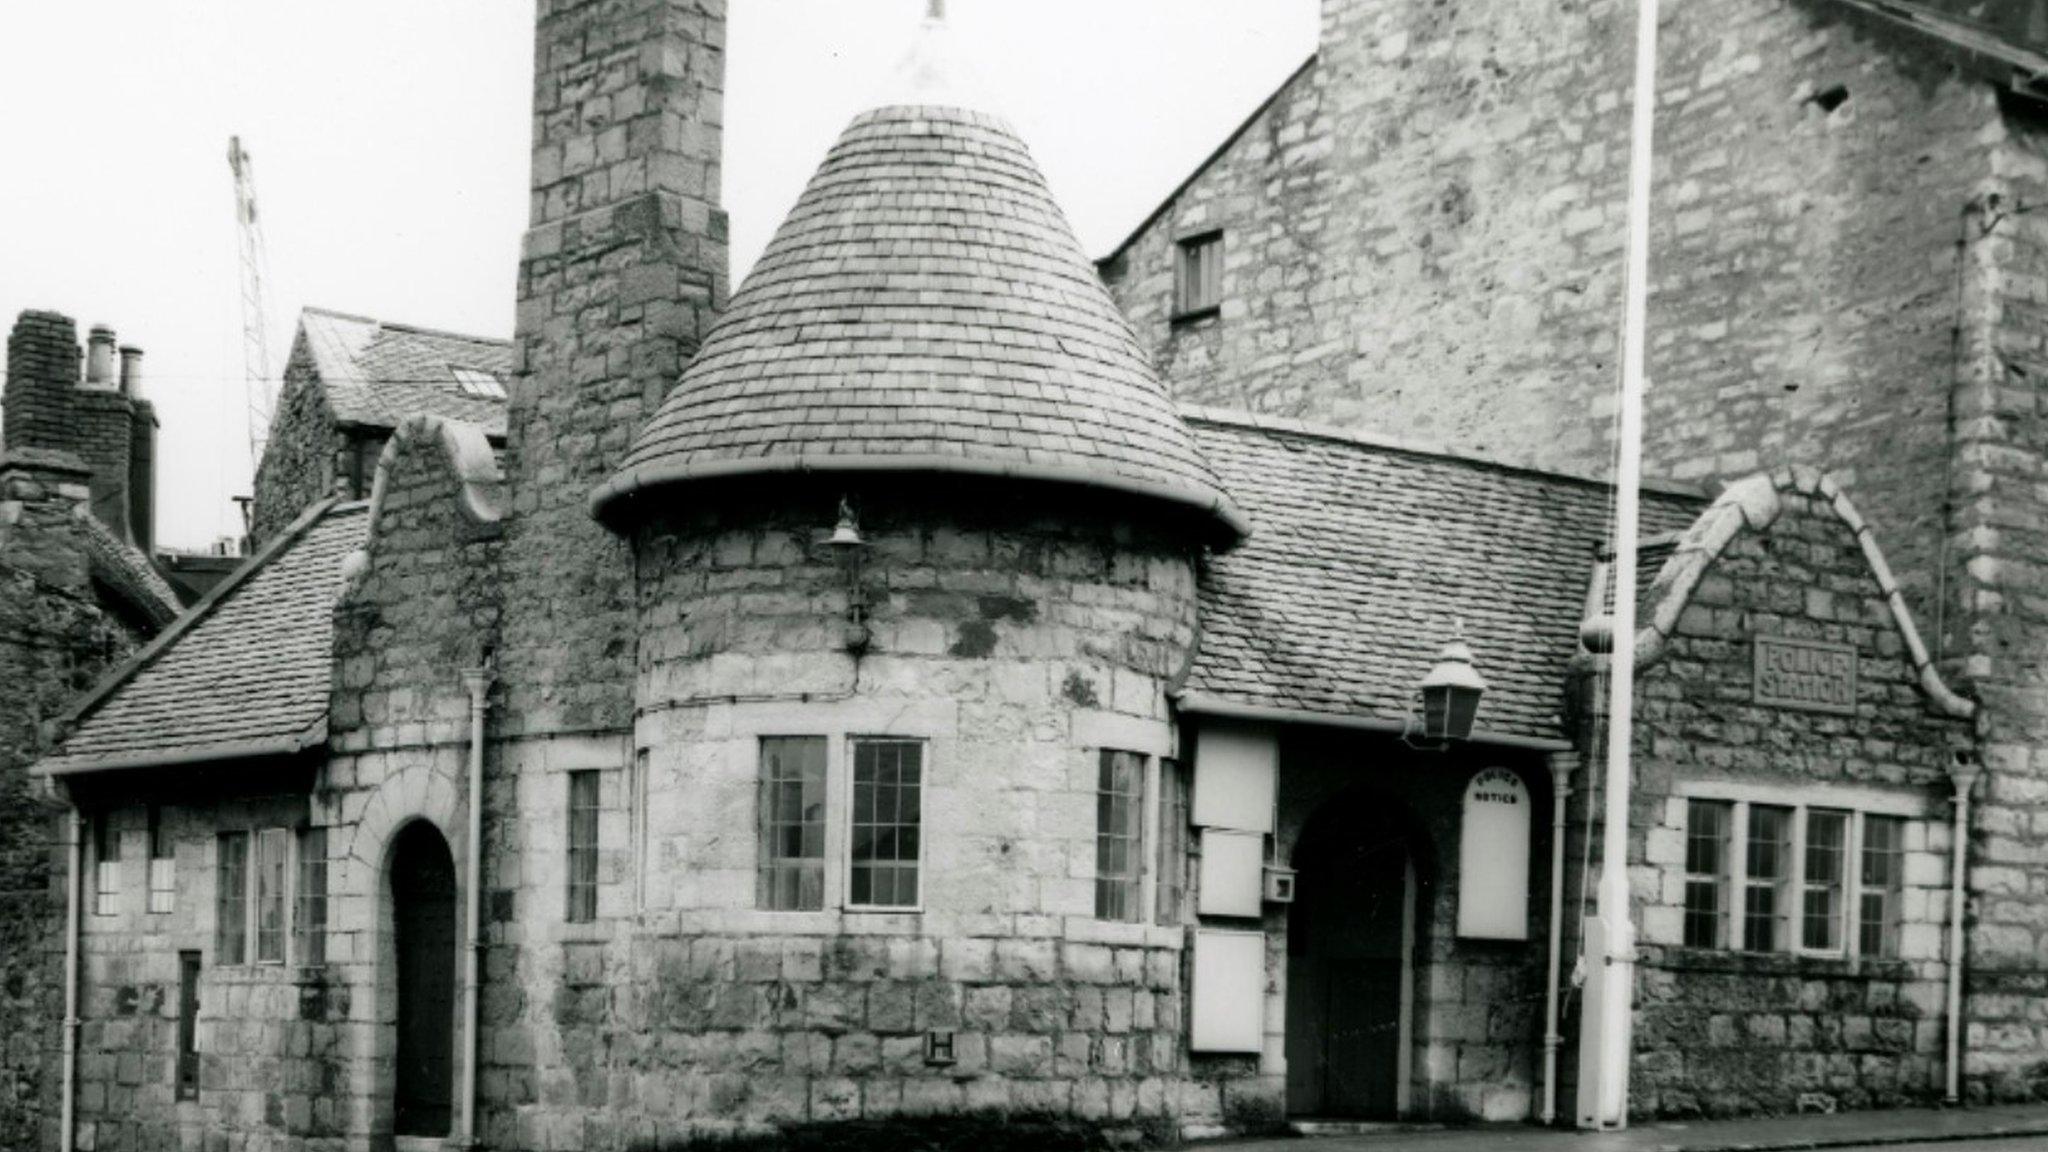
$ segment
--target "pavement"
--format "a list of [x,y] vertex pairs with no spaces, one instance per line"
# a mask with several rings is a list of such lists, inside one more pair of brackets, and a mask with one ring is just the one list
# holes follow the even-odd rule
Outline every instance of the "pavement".
[[2015,1152],[2022,1149],[2048,1151],[2048,1104],[1945,1109],[1908,1109],[1734,1120],[1648,1122],[1617,1132],[1592,1132],[1514,1124],[1431,1128],[1407,1125],[1387,1125],[1352,1133],[1222,1142],[1229,1152],[1760,1152],[1777,1149],[1875,1149],[1906,1145],[1963,1142],[1954,1152]]

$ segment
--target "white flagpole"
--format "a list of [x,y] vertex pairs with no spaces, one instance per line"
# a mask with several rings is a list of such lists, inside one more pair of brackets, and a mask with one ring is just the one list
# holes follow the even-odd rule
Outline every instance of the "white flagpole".
[[1634,929],[1631,921],[1627,850],[1629,837],[1639,504],[1654,126],[1658,0],[1638,0],[1638,27],[1628,211],[1628,234],[1619,443],[1612,658],[1610,662],[1609,739],[1597,930],[1589,934],[1588,961],[1605,966],[1596,984],[1600,1003],[1585,1003],[1597,1046],[1594,1098],[1581,1111],[1581,1126],[1618,1129],[1627,1127],[1634,983]]

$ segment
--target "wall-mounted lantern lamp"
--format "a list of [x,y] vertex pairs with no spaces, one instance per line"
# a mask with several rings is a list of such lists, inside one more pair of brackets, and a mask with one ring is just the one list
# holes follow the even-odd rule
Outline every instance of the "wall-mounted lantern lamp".
[[1412,715],[1403,738],[1413,746],[1443,749],[1451,742],[1469,740],[1486,683],[1473,664],[1472,652],[1462,637],[1462,626],[1456,626],[1453,637],[1440,651],[1438,661],[1423,678],[1418,687],[1422,702],[1421,737],[1430,744],[1417,745],[1413,739],[1415,724]]
[[828,541],[847,583],[847,616],[844,626],[844,645],[847,650],[857,655],[865,651],[870,641],[863,578],[863,562],[866,543],[859,530],[857,517],[848,498],[841,497],[838,521]]

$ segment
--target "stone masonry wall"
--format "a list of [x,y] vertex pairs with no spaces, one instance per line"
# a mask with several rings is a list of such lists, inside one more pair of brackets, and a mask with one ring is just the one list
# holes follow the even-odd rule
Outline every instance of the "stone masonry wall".
[[[470,701],[463,674],[487,664],[500,641],[502,525],[493,517],[473,514],[473,498],[496,499],[495,485],[465,485],[439,422],[419,417],[400,429],[386,450],[384,486],[361,575],[347,588],[338,607],[329,756],[314,793],[313,822],[328,825],[332,864],[328,980],[348,996],[348,1073],[342,1105],[351,1149],[372,1147],[392,1130],[396,1047],[396,962],[389,872],[393,839],[410,822],[425,819],[446,839],[456,865],[459,911],[466,883]],[[487,848],[503,829],[486,824],[486,886],[503,874],[518,875],[519,863]],[[486,762],[485,811],[506,811],[494,763]],[[511,904],[493,898],[484,908],[485,925],[514,917]],[[462,1022],[454,1021],[458,1069]],[[487,952],[482,963],[495,971],[496,959]],[[480,431],[471,446],[483,450]]]
[[[1349,425],[1595,473],[1609,465],[1627,165],[1633,7],[1611,1],[1424,6],[1393,0],[1326,0],[1320,56],[1260,121],[1104,271],[1180,398]],[[1822,465],[1853,486],[1882,530],[1920,616],[1930,619],[1941,524],[1937,503],[1946,457],[1944,402],[1955,316],[1954,249],[1960,213],[1992,170],[1982,139],[1999,122],[1990,87],[1957,78],[1931,42],[1880,31],[1826,0],[1715,0],[1672,7],[1663,20],[1646,452],[1651,473],[1682,479],[1729,478],[1792,460]],[[1212,226],[1225,232],[1224,309],[1217,319],[1171,322],[1174,240]]]
[[253,551],[286,527],[315,502],[334,494],[337,478],[345,475],[347,439],[335,424],[309,351],[301,339],[294,347],[284,373],[284,382],[253,486],[249,549]]
[[2012,101],[1994,140],[1995,179],[1961,222],[1957,362],[1951,402],[1956,442],[1950,486],[1952,578],[1957,591],[1945,640],[1948,653],[1985,705],[1980,737],[1986,774],[1979,787],[1970,847],[1966,1063],[1972,1100],[2014,1100],[2048,1095],[2047,975],[2041,968],[2048,944],[2048,768],[2048,687],[2037,655],[2048,636],[2040,590],[2048,584],[2048,513],[2040,483],[2048,453],[2048,423],[2043,420],[2043,387],[2048,384],[2048,219],[2039,210],[2048,200],[2048,119],[2039,108]]
[[49,1057],[61,1043],[63,869],[56,832],[59,810],[27,779],[27,770],[43,749],[42,729],[140,640],[92,594],[87,555],[74,518],[90,493],[76,458],[17,449],[0,462],[0,1147],[34,1147],[40,1124],[54,1124],[57,1084]]
[[[1193,627],[1193,554],[1174,535],[1126,518],[1114,498],[1045,488],[1022,493],[956,479],[944,486],[863,484],[858,492],[873,646],[857,661],[842,648],[848,580],[825,540],[836,517],[837,488],[764,482],[682,495],[669,519],[639,530],[640,719],[632,745],[554,740],[514,748],[518,819],[500,821],[494,847],[517,860],[514,922],[494,924],[486,1031],[487,1140],[550,1148],[667,1139],[789,1122],[1012,1108],[1072,1114],[1114,1126],[1164,1122],[1179,1111],[1184,1060],[1178,929],[1093,918],[1097,771],[1102,748],[1170,754],[1164,683],[1186,660]],[[922,904],[918,911],[756,911],[759,738],[784,734],[825,735],[843,789],[847,736],[890,735],[924,740]],[[596,920],[565,923],[567,769],[602,770],[601,856]],[[928,1029],[954,1032],[956,1063],[927,1064],[923,1045]],[[832,841],[827,874],[843,871],[844,841]],[[829,801],[828,827],[844,828],[843,798]]]
[[[146,1152],[227,1142],[249,1149],[316,1149],[339,1131],[348,1070],[341,1059],[348,1006],[346,991],[330,994],[319,971],[285,963],[223,965],[217,947],[217,838],[220,832],[300,827],[307,818],[305,794],[219,798],[136,791],[110,790],[88,801],[86,809],[109,821],[122,853],[111,906],[103,915],[88,883],[81,925],[81,1019],[78,1094],[78,1147],[96,1152]],[[175,1097],[180,951],[199,952],[202,958],[196,1043],[200,1056],[198,1098],[184,1102]],[[174,903],[167,913],[149,910],[147,808],[132,801],[144,796],[160,801],[159,820],[176,862]],[[47,1147],[56,1147],[53,1121]]]
[[586,497],[613,469],[698,345],[727,292],[726,218],[719,208],[725,0],[546,0],[540,6],[536,53],[531,219],[522,254],[507,459],[514,494],[506,557],[507,613],[504,654],[505,728],[524,733],[630,726],[634,659],[631,566],[626,544],[590,519]]
[[[1820,1095],[1847,1108],[1929,1103],[1941,1093],[1943,1057],[1951,755],[1969,745],[1969,724],[1932,712],[1888,605],[1851,529],[1808,484],[1780,494],[1784,510],[1766,532],[1741,531],[1705,572],[1662,658],[1643,672],[1638,689],[1633,822],[1643,829],[1632,863],[1640,946],[1633,1111],[1648,1117],[1798,1111],[1802,1096]],[[1754,802],[1907,813],[1901,913],[1895,956],[1759,954],[1684,946],[1687,793],[1705,787]],[[1855,650],[1857,691],[1854,715],[1757,703],[1753,649],[1757,636],[1850,644]]]

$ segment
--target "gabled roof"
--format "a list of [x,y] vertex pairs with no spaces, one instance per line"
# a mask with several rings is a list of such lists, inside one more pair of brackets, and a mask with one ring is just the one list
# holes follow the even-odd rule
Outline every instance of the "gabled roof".
[[412,414],[448,416],[481,426],[489,436],[503,438],[507,428],[507,400],[466,394],[455,373],[456,368],[487,372],[503,387],[511,376],[511,342],[397,324],[307,306],[301,313],[300,332],[337,422],[390,429]]
[[342,560],[361,543],[367,520],[365,504],[338,505],[331,501],[315,506],[153,642],[113,672],[63,719],[59,744],[34,770],[51,775],[289,753],[319,744],[325,739],[333,640],[333,610],[343,582]]
[[[1596,552],[1608,535],[1611,486],[1600,481],[1485,461],[1294,422],[1202,409],[1184,409],[1197,441],[1260,531],[1240,548],[1207,563],[1200,585],[1202,641],[1184,692],[1253,708],[1398,724],[1414,710],[1418,684],[1459,621],[1488,686],[1477,721],[1481,730],[1499,736],[1558,740],[1566,735],[1559,721]],[[1684,529],[1707,503],[1698,495],[1645,488],[1641,531],[1646,535]]]
[[160,628],[172,622],[182,611],[183,605],[176,592],[144,552],[115,533],[95,517],[88,514],[80,516],[92,576],[102,586],[125,602],[131,611],[154,628]]
[[946,105],[892,105],[861,114],[847,129],[617,473],[591,498],[598,511],[636,490],[711,477],[786,471],[891,471],[993,474],[1113,488],[1189,507],[1216,520],[1232,538],[1247,529],[1195,446],[1150,362],[1086,258],[1021,139],[998,117]]

